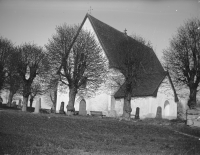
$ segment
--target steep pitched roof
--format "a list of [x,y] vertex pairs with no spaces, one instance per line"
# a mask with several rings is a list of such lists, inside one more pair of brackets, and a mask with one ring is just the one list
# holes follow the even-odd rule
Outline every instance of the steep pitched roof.
[[104,23],[99,20],[88,14],[86,16],[90,21],[98,38],[103,49],[109,60],[109,64],[111,68],[120,68],[123,64],[123,60],[125,60],[126,55],[124,54],[124,50],[125,49],[121,48],[122,43],[126,42],[128,38],[131,51],[131,52],[136,53],[137,53],[138,56],[142,56],[144,62],[142,63],[146,65],[143,67],[147,70],[151,68],[151,73],[153,69],[154,72],[162,72],[164,71],[162,66],[159,61],[152,49],[142,44],[134,39],[130,37],[110,26]]
[[[81,25],[76,37],[74,38],[74,42],[79,33],[83,25],[87,18],[88,18],[93,28],[102,47],[109,61],[109,64],[110,68],[115,68],[117,69],[123,66],[124,61],[126,57],[125,53],[124,55],[124,49],[120,46],[128,41],[127,47],[128,45],[130,50],[129,52],[136,53],[135,56],[138,57],[142,58],[141,63],[144,65],[141,67],[145,68],[145,73],[140,75],[137,80],[137,86],[133,89],[132,93],[132,97],[147,96],[156,96],[157,94],[158,89],[160,85],[166,76],[167,75],[157,57],[152,49],[146,46],[132,38],[119,31],[112,27],[108,25],[88,14],[87,13]],[[125,82],[120,89],[116,92],[115,97],[116,98],[123,98],[125,95]]]

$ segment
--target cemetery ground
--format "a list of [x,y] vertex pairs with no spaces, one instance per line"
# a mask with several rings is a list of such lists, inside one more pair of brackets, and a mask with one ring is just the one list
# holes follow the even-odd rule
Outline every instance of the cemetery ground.
[[67,116],[59,114],[36,114],[28,112],[22,112],[18,110],[4,109],[0,109],[0,154],[9,155],[11,154],[16,155],[31,154],[56,154],[60,155],[64,154],[71,155],[110,155],[155,154],[167,154],[165,155],[174,154],[200,154],[200,141],[198,137],[200,137],[200,128],[186,126],[184,122],[176,120],[171,121],[154,119],[136,120],[126,121],[113,118],[109,118],[105,117],[103,118],[87,116]]

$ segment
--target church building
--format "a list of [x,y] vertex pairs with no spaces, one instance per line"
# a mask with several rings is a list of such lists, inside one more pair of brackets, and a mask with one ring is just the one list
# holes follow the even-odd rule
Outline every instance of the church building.
[[[107,59],[110,72],[115,72],[122,75],[118,69],[120,67],[123,65],[122,62],[126,56],[123,52],[123,48],[120,48],[120,44],[126,40],[129,39],[130,52],[136,52],[139,60],[142,56],[141,67],[144,72],[139,75],[136,80],[137,84],[133,86],[131,103],[132,111],[131,115],[135,115],[136,109],[138,106],[140,110],[140,118],[155,118],[158,108],[162,110],[162,118],[171,119],[177,118],[177,104],[178,100],[176,92],[171,79],[168,73],[163,68],[160,62],[152,49],[146,46],[134,39],[127,35],[126,32],[122,32],[112,27],[97,19],[89,14],[86,15],[81,24],[78,33],[77,31],[77,36],[81,29],[86,30],[92,33],[102,49],[103,53]],[[90,111],[102,111],[105,116],[112,117],[120,117],[123,112],[123,106],[125,94],[125,81],[122,85],[116,88],[112,88],[112,86],[105,91],[102,91],[94,96],[90,98],[83,97],[86,101],[86,106],[87,114],[90,114]],[[67,110],[66,107],[68,103],[69,98],[68,93],[63,93],[59,92],[57,98],[57,105],[56,110],[59,111],[61,102],[65,102],[65,111]],[[80,97],[77,96],[75,106],[75,110],[79,112]]]

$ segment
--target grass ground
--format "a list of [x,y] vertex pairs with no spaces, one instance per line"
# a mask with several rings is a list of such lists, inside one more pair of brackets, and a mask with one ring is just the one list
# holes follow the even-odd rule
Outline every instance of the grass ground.
[[[175,155],[182,154],[200,154],[200,140],[196,137],[200,137],[200,128],[193,128],[186,126],[183,122],[162,120],[149,119],[137,121],[133,120],[129,121],[119,121],[119,119],[90,117],[72,116],[71,117],[57,114],[36,114],[12,110],[0,110],[0,154],[11,154],[16,155],[31,154],[56,154],[60,155],[64,154],[71,155],[110,155],[155,154],[164,154],[168,155],[171,154]],[[190,135],[197,136],[195,137],[188,136]],[[186,134],[188,135],[183,135],[182,133]]]

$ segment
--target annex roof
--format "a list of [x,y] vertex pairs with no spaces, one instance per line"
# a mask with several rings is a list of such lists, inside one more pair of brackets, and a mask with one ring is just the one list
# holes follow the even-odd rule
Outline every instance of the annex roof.
[[[132,97],[144,97],[151,96],[156,97],[157,95],[158,90],[161,84],[166,77],[168,77],[169,81],[169,85],[170,84],[172,89],[174,93],[174,101],[177,102],[178,102],[178,97],[175,89],[170,76],[169,77],[169,73],[165,71],[165,72],[162,73],[148,74],[148,76],[143,76],[137,79],[137,83],[138,84],[134,85],[133,84]],[[117,99],[124,98],[125,94],[126,83],[125,82],[115,94],[114,97]]]
[[[136,84],[135,86],[133,81],[132,83],[133,83],[132,87],[133,87],[132,93],[132,97],[139,97],[152,96],[156,97],[157,96],[157,92],[160,85],[164,79],[166,77],[167,73],[162,73],[164,74],[157,73],[159,74],[150,74],[147,76],[143,76],[137,79]],[[126,83],[125,82],[115,94],[114,97],[117,98],[124,98],[125,94]]]

